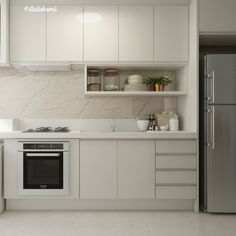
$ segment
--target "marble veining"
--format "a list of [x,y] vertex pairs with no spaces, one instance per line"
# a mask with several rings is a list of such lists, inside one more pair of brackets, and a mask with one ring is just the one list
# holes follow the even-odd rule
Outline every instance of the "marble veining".
[[[68,72],[30,72],[27,70],[18,70],[11,68],[0,68],[0,118],[81,118],[97,118],[101,119],[115,117],[123,119],[129,118],[142,117],[149,113],[154,113],[166,110],[171,110],[177,112],[177,98],[149,97],[86,97],[84,94],[84,70]],[[169,72],[168,75],[173,78],[173,73]]]

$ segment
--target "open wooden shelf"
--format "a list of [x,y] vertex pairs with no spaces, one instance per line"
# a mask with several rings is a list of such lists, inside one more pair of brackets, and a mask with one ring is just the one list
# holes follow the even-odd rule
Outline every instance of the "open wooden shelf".
[[100,91],[96,92],[90,91],[86,91],[85,94],[87,96],[183,96],[187,94],[187,92],[185,91],[165,91],[161,92],[149,91],[116,91],[112,92],[108,91]]

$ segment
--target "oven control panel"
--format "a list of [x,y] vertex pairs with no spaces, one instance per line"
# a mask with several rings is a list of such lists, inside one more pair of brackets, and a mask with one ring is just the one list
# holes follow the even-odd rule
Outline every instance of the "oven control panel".
[[61,143],[27,143],[23,144],[23,149],[25,149],[29,150],[36,149],[40,150],[45,149],[52,150],[50,149],[56,150],[54,149],[59,150],[63,150],[63,144]]
[[45,142],[35,141],[30,142],[26,141],[27,142],[21,141],[23,142],[18,142],[18,151],[25,151],[30,150],[34,151],[41,150],[48,150],[48,151],[52,150],[69,151],[69,143],[68,141],[54,142],[55,141]]

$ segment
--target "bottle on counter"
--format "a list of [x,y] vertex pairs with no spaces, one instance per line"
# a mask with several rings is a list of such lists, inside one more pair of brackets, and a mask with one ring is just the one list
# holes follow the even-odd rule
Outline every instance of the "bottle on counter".
[[151,131],[155,131],[157,126],[157,121],[156,123],[155,115],[153,114],[149,114],[148,117],[149,123],[148,130]]
[[177,115],[175,115],[169,119],[169,130],[172,131],[178,131],[179,129],[179,120]]

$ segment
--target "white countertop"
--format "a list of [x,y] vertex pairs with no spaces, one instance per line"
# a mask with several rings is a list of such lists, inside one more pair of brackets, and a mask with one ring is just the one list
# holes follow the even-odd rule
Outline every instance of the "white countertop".
[[98,131],[90,131],[86,132],[78,130],[72,130],[71,132],[65,133],[25,133],[21,131],[4,132],[0,132],[0,139],[174,139],[179,138],[188,139],[190,138],[195,139],[198,137],[197,132],[185,131],[164,131],[142,132],[125,132],[121,131],[121,132]]

